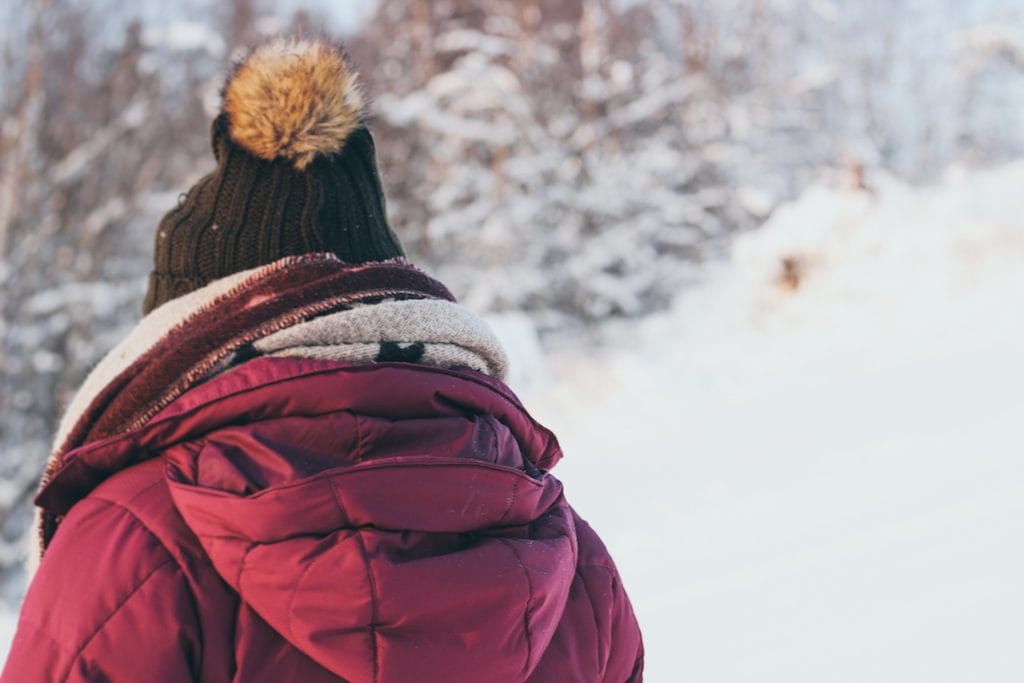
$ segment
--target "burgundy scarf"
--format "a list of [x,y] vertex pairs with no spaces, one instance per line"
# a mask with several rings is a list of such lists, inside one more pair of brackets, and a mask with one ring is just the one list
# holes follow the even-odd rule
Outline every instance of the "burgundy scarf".
[[[439,299],[454,301],[453,295],[441,284],[402,259],[351,266],[330,255],[310,254],[281,260],[257,270],[234,287],[202,304],[106,383],[80,412],[52,454],[42,480],[43,488],[63,465],[68,454],[83,445],[140,427],[241,348],[269,334],[317,316],[384,299]],[[61,518],[43,511],[40,529],[43,550],[49,544]]]

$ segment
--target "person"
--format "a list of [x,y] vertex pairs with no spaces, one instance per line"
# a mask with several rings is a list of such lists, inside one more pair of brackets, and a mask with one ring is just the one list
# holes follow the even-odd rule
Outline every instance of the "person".
[[459,305],[443,285],[409,263],[390,226],[357,77],[340,49],[321,41],[279,39],[250,50],[229,75],[210,137],[217,168],[191,188],[159,224],[143,320],[93,370],[67,409],[38,497],[41,560],[25,600],[2,681],[374,681],[641,681],[644,655],[639,627],[613,561],[595,533],[567,504],[561,483],[548,472],[562,456],[556,437],[534,420],[502,380],[508,363],[499,342],[478,317]]

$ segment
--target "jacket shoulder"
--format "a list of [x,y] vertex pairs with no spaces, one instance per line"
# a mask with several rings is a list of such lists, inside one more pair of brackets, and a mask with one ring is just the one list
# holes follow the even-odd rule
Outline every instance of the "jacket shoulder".
[[[104,496],[99,488],[71,509],[50,545],[27,594],[2,679],[7,680],[145,680],[155,670],[165,671],[176,680],[190,680],[199,650],[199,631],[193,597],[176,559],[155,533],[117,496]],[[144,486],[156,488],[161,484],[155,481]],[[143,487],[135,495],[145,495]]]
[[565,609],[558,627],[537,669],[529,680],[534,683],[574,680],[629,682],[642,681],[643,649],[640,629],[617,569],[603,542],[590,526],[573,512],[578,545],[578,562]]

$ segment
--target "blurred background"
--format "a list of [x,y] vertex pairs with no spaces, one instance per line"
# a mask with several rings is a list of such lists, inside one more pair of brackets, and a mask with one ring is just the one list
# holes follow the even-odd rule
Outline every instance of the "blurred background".
[[281,32],[327,34],[345,42],[373,99],[372,122],[393,225],[413,258],[487,318],[509,346],[514,364],[511,382],[537,417],[558,432],[568,457],[558,469],[570,499],[607,540],[645,630],[651,681],[1024,681],[1024,390],[1024,84],[1024,6],[1015,0],[252,0],[123,3],[112,0],[7,0],[0,7],[0,613],[8,633],[23,593],[33,494],[60,411],[90,369],[139,319],[156,223],[189,185],[214,167],[207,136],[225,70],[244,45]]

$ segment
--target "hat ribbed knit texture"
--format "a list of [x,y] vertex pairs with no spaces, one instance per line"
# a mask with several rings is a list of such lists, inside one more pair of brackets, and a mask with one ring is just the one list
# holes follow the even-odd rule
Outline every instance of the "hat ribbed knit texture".
[[[231,116],[222,112],[212,123],[211,142],[218,167],[195,184],[179,204],[162,219],[156,235],[154,262],[143,312],[232,273],[270,263],[284,257],[314,252],[331,252],[350,264],[385,260],[405,255],[386,220],[384,195],[377,170],[372,136],[361,122],[332,140],[333,146],[322,153],[309,153],[299,162],[284,151],[269,159],[258,157],[233,139]],[[291,51],[284,56],[298,60]],[[297,47],[309,51],[306,43]],[[284,46],[295,50],[295,43]]]

